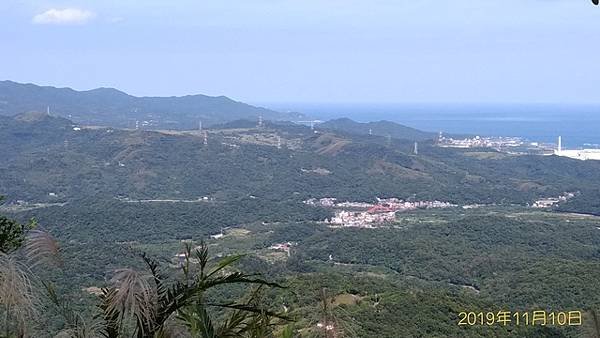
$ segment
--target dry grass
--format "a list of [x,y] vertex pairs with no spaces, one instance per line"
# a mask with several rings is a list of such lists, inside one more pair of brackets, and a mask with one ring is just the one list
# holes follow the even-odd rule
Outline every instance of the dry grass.
[[60,248],[58,243],[48,232],[34,230],[29,232],[25,245],[25,255],[29,262],[31,268],[39,264],[44,263],[59,265],[63,264],[60,258]]
[[32,279],[32,275],[28,267],[17,261],[14,256],[0,253],[0,303],[13,319],[18,323],[24,323],[26,319],[34,315],[38,306],[38,299],[35,294]]
[[155,301],[157,297],[155,289],[151,285],[149,281],[152,277],[147,274],[141,273],[132,269],[122,269],[117,271],[112,280],[114,284],[114,292],[110,297],[108,311],[110,313],[119,313],[125,316],[137,317],[147,322],[151,322],[154,316],[153,310]]

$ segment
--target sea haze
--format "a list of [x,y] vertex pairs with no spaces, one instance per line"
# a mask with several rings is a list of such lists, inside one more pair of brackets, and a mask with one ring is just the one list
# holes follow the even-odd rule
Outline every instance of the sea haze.
[[592,105],[494,104],[468,104],[464,105],[454,104],[339,104],[279,104],[263,104],[272,109],[287,111],[299,111],[315,118],[324,120],[342,117],[347,117],[360,122],[383,120],[389,120],[426,131],[493,136],[519,136],[531,141],[555,143],[560,134],[563,138],[563,144],[569,148],[600,147],[600,105]]

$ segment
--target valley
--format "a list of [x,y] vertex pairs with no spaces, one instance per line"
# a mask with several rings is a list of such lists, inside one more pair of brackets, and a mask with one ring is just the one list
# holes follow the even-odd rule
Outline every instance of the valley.
[[[413,140],[360,134],[267,121],[259,128],[254,121],[238,121],[200,131],[160,131],[81,127],[68,120],[36,114],[28,118],[0,118],[0,141],[6,159],[0,166],[0,192],[8,197],[0,212],[22,221],[33,218],[60,241],[66,264],[58,278],[83,309],[121,266],[139,266],[138,252],[143,252],[163,262],[175,275],[185,243],[205,241],[215,257],[245,254],[237,268],[262,274],[289,287],[282,292],[268,291],[269,303],[294,317],[294,326],[302,337],[316,336],[323,329],[319,303],[325,289],[340,327],[347,335],[392,337],[416,335],[424,330],[465,337],[480,337],[484,328],[455,326],[460,311],[498,311],[503,308],[525,311],[537,309],[582,310],[589,322],[587,310],[600,304],[596,293],[600,272],[596,249],[600,243],[600,221],[593,197],[600,181],[599,163],[529,155],[505,156],[492,148],[463,149],[439,148],[431,141],[420,141],[419,154],[413,154]],[[484,331],[499,337],[552,335],[561,337],[582,336],[586,327],[497,327]]]
[[599,0],[509,1],[317,1],[186,1],[0,0],[0,261],[0,338],[600,338],[600,98],[598,91],[600,45],[597,41]]

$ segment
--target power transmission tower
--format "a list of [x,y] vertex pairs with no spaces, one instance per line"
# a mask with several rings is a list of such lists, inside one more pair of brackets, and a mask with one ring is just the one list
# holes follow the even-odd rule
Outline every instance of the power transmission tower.
[[259,128],[262,128],[263,126],[263,118],[262,114],[260,116],[259,114],[258,123],[257,127]]

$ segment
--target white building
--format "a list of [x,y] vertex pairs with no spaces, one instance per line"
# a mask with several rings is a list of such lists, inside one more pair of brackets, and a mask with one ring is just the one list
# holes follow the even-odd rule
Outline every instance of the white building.
[[554,155],[571,158],[579,160],[600,160],[600,149],[591,149],[569,150],[562,150],[562,138],[563,137],[559,136],[558,141],[558,145]]

